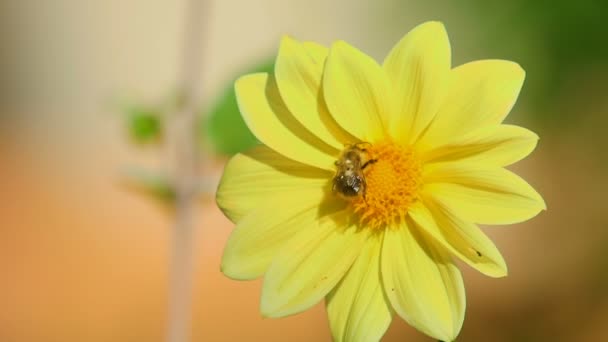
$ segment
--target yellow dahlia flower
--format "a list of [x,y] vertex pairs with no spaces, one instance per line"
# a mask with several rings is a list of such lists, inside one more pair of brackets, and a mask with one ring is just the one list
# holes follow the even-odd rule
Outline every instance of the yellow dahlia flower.
[[[443,24],[431,21],[415,28],[396,44],[381,64],[341,40],[327,48],[311,42],[299,42],[286,36],[281,42],[273,74],[260,73],[242,76],[235,84],[239,107],[245,121],[262,145],[232,158],[227,165],[217,193],[217,204],[236,225],[225,248],[221,269],[230,278],[242,280],[264,277],[260,311],[266,317],[280,317],[304,311],[324,299],[334,341],[379,341],[395,313],[424,334],[443,341],[453,341],[462,327],[465,309],[465,296],[462,276],[454,262],[457,257],[482,273],[494,277],[506,276],[507,268],[500,252],[476,224],[510,224],[530,219],[546,207],[541,197],[530,185],[504,167],[524,158],[536,147],[538,136],[527,129],[502,123],[518,96],[525,74],[518,64],[502,60],[485,60],[468,63],[452,69],[450,45]],[[360,175],[359,187],[350,183],[352,192],[348,195],[335,186],[341,176]],[[361,160],[345,165],[346,151],[356,150]]]

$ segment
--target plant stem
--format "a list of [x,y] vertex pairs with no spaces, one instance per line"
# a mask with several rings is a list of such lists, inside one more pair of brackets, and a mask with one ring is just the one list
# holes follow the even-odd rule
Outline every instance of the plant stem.
[[194,231],[196,226],[195,213],[195,202],[197,195],[200,164],[196,130],[201,93],[200,82],[202,59],[203,18],[206,2],[202,0],[190,0],[186,9],[185,27],[181,66],[178,81],[178,100],[174,112],[169,118],[170,123],[168,128],[167,142],[171,157],[172,179],[175,192],[175,224],[172,236],[169,288],[167,342],[188,342],[191,334],[194,251],[195,247]]

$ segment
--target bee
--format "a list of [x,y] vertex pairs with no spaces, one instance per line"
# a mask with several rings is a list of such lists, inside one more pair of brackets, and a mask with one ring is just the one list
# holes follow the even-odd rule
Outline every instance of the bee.
[[364,147],[370,143],[360,143],[356,144],[348,144],[340,157],[335,163],[337,170],[333,180],[333,192],[346,199],[352,199],[361,195],[365,196],[366,184],[363,170],[368,166],[376,162],[377,160],[369,158],[368,150]]

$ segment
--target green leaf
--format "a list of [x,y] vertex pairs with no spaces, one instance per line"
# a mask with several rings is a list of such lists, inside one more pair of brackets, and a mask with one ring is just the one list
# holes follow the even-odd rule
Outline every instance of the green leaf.
[[151,107],[137,106],[133,106],[127,109],[127,122],[129,134],[133,141],[141,145],[159,142],[162,138],[162,134],[161,111]]
[[234,81],[242,75],[258,72],[272,72],[274,68],[274,59],[268,59],[254,67],[247,69],[243,72],[239,73],[237,77],[232,78],[222,93],[212,105],[206,116],[206,120],[201,120],[199,127],[203,141],[208,142],[216,153],[226,155],[233,155],[239,152],[249,149],[258,143],[256,139],[247,127],[240,114],[236,100],[234,88]]

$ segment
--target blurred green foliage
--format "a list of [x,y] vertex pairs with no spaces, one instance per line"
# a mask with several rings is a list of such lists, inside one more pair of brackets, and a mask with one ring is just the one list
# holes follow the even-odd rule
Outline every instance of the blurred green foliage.
[[500,28],[506,35],[514,31],[529,32],[528,38],[533,38],[538,41],[528,41],[542,46],[550,52],[546,55],[555,66],[561,67],[556,73],[560,75],[559,71],[574,69],[581,64],[598,62],[604,64],[608,63],[608,44],[605,44],[608,27],[606,23],[608,12],[608,2],[599,0],[582,0],[578,1],[564,0],[542,1],[512,0],[507,3],[503,2],[490,2],[482,0],[469,0],[482,14],[486,11],[494,12],[493,17],[499,16],[511,18],[511,27],[504,27]]
[[161,110],[150,106],[134,105],[127,109],[127,124],[130,137],[137,143],[142,145],[157,142],[161,139],[162,135],[161,114]]
[[605,21],[608,17],[608,1],[596,0],[583,0],[577,1],[565,0],[543,1],[513,0],[508,2],[500,1],[469,0],[462,3],[471,6],[478,15],[480,26],[490,28],[485,34],[484,43],[489,50],[503,56],[513,56],[528,72],[527,84],[530,95],[527,102],[534,106],[536,117],[548,123],[557,123],[577,119],[569,116],[575,114],[561,111],[554,104],[563,94],[565,85],[569,82],[577,82],[576,76],[583,72],[595,72],[599,70],[608,70],[608,26]]
[[[246,125],[240,114],[237,103],[234,87],[235,76],[229,83],[221,94],[211,106],[206,115],[202,116],[206,120],[201,120],[199,125],[201,141],[210,144],[217,154],[232,155],[245,150],[257,144],[257,140],[249,130]],[[238,74],[240,76],[250,73],[261,72],[272,72],[274,68],[274,59],[268,59],[250,68],[249,68]]]

